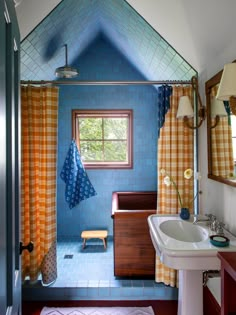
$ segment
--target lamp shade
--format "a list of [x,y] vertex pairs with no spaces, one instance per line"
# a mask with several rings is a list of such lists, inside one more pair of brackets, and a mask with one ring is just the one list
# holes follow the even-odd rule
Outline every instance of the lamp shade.
[[188,96],[181,96],[179,100],[179,102],[177,114],[176,118],[183,118],[185,116],[192,118],[194,115],[193,109],[189,98]]
[[224,68],[220,83],[216,97],[218,99],[222,101],[225,100],[229,100],[231,96],[236,96],[236,63],[229,63],[224,66]]
[[219,99],[214,98],[211,103],[211,117],[213,118],[217,116],[224,117],[222,116],[227,116],[227,111],[226,113],[225,107],[223,101],[217,100]]

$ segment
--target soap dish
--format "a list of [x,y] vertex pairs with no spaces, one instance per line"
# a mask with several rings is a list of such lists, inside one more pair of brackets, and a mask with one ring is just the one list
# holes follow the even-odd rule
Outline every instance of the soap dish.
[[211,237],[210,235],[210,240],[211,244],[217,247],[225,247],[229,246],[230,240],[226,237],[222,235],[212,235]]

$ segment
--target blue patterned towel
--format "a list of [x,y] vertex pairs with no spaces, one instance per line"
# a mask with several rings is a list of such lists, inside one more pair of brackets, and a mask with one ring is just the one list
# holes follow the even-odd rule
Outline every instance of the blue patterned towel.
[[82,163],[76,142],[73,139],[71,144],[64,163],[60,176],[66,184],[66,188],[65,193],[66,203],[67,201],[71,210],[74,207],[82,201],[96,195],[97,194],[93,186],[90,181]]

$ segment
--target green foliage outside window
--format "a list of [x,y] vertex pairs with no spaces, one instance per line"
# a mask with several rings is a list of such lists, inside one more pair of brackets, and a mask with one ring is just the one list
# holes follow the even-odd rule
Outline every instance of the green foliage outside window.
[[132,135],[132,111],[128,110],[117,110],[105,111],[107,110],[97,111],[75,110],[73,114],[73,119],[75,119],[73,130],[81,155],[84,164],[88,167],[93,166],[93,167],[101,165],[109,168],[113,166],[117,167],[126,168],[132,167],[131,145]]
[[88,162],[92,161],[117,162],[115,161],[123,162],[127,161],[127,118],[80,118],[78,119],[80,138],[80,149],[83,161]]

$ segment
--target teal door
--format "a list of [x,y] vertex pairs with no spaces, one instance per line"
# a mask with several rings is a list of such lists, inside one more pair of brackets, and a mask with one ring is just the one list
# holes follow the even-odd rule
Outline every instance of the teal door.
[[21,277],[19,247],[19,190],[20,186],[19,184],[20,176],[19,171],[20,153],[19,106],[19,57],[20,39],[18,27],[13,0],[0,0],[0,200],[1,204],[0,211],[0,299],[0,314],[6,314],[17,315],[21,314]]

